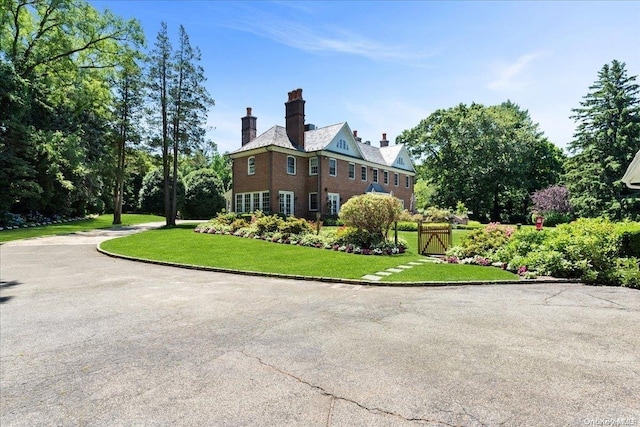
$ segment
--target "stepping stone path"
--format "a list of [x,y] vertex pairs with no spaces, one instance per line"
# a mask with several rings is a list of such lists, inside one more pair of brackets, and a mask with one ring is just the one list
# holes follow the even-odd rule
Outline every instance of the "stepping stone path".
[[376,272],[375,274],[368,274],[363,276],[362,279],[372,281],[380,281],[384,277],[391,275],[394,273],[399,273],[408,269],[421,265],[428,263],[438,263],[443,261],[436,258],[428,257],[424,258],[421,258],[415,261],[408,262],[405,264],[398,265],[397,267],[389,268],[383,271]]

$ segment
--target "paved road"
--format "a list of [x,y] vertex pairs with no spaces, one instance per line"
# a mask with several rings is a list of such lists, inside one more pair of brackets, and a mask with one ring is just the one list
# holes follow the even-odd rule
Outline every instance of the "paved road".
[[73,236],[30,240],[0,245],[1,298],[0,309],[0,426],[48,425],[135,426],[211,425],[230,426],[403,426],[424,425],[498,426],[604,425],[605,420],[640,426],[640,291],[562,284],[426,288],[370,287],[247,277],[150,265],[106,257],[95,250],[95,243],[115,233],[106,231]]

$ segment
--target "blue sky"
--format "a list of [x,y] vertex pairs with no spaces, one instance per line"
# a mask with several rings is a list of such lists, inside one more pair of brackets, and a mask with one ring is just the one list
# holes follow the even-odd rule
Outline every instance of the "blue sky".
[[572,138],[576,124],[569,117],[597,78],[598,71],[613,59],[625,62],[630,75],[640,75],[640,1],[449,1],[370,2],[212,1],[91,0],[99,11],[107,8],[121,17],[139,19],[144,29],[149,47],[153,45],[161,21],[167,22],[172,41],[177,41],[177,28],[184,24],[193,45],[200,47],[209,91],[217,103],[208,114],[209,135],[221,152],[232,151],[240,146],[240,120],[249,106],[257,118],[259,134],[276,124],[284,125],[284,105],[289,91],[302,87],[307,122],[323,126],[345,121],[365,140],[378,141],[384,131],[392,142],[401,131],[413,127],[437,109],[475,102],[493,106],[509,99],[528,111],[534,121],[551,141],[563,149]]

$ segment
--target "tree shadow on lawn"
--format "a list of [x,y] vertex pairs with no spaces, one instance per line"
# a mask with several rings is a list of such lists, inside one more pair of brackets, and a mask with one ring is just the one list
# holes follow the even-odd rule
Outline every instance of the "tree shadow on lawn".
[[[9,288],[20,285],[21,283],[15,280],[11,281],[7,281],[3,280],[1,281],[0,282],[0,290],[4,290],[5,288]],[[0,304],[2,304],[9,301],[9,300],[13,298],[13,296],[0,296]]]

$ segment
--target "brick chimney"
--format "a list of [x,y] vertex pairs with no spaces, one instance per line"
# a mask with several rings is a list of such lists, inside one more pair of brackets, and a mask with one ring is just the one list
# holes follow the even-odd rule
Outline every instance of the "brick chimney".
[[388,147],[389,143],[389,142],[387,139],[387,134],[385,133],[382,134],[382,138],[380,141],[380,147]]
[[358,137],[357,132],[358,132],[357,130],[353,130],[353,134],[354,138],[356,141],[357,142],[362,142],[362,138],[360,137]]
[[257,118],[252,115],[252,108],[247,106],[247,112],[246,116],[241,118],[242,124],[242,147],[257,137]]
[[288,136],[292,143],[300,149],[304,150],[305,115],[304,110],[304,106],[305,102],[302,97],[302,89],[297,89],[288,93],[288,100],[285,104],[285,109],[286,113],[285,117],[286,121],[286,131]]

